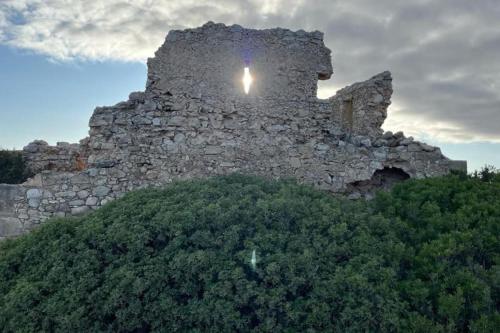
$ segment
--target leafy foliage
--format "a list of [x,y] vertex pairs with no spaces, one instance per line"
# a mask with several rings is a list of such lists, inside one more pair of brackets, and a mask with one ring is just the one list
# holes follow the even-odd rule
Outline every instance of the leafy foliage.
[[478,179],[485,182],[500,182],[500,170],[499,170],[495,167],[491,165],[486,165],[479,171],[474,171],[472,175],[473,178]]
[[[76,331],[111,331],[134,332],[163,331],[223,332],[244,331],[311,332],[324,331],[357,332],[361,331],[492,332],[499,326],[499,226],[500,218],[499,183],[456,175],[441,178],[404,182],[389,193],[380,193],[373,202],[348,201],[287,181],[271,182],[258,178],[233,175],[205,180],[177,182],[165,188],[136,191],[85,217],[53,220],[28,235],[0,243],[0,326],[3,332]],[[254,249],[256,253],[256,268],[252,269],[251,258]]]
[[401,297],[409,304],[410,317],[409,324],[413,331],[462,332],[492,332],[500,326],[500,317],[498,311],[500,303],[500,270],[499,266],[500,244],[500,178],[497,173],[483,169],[480,173],[472,177],[464,175],[455,175],[439,178],[408,181],[397,186],[389,193],[379,193],[374,201],[375,211],[394,221],[397,228],[398,239],[406,245],[406,255],[402,261],[398,279]]
[[0,150],[0,183],[15,184],[21,183],[25,181],[30,175],[30,174],[25,165],[22,155],[21,151]]

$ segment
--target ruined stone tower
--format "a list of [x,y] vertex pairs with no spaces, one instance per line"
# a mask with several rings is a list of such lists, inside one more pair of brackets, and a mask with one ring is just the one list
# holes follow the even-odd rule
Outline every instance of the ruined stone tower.
[[[286,29],[255,30],[209,22],[200,28],[169,32],[164,44],[148,62],[148,77],[145,91],[131,93],[129,99],[114,106],[96,108],[89,122],[89,136],[78,145],[62,144],[52,147],[41,141],[35,141],[24,148],[26,162],[38,174],[22,185],[0,185],[0,238],[13,236],[30,230],[48,217],[83,213],[99,207],[131,190],[147,186],[160,186],[177,179],[200,177],[237,172],[260,175],[271,178],[292,177],[325,190],[357,197],[370,194],[372,190],[411,177],[419,178],[442,175],[463,164],[444,158],[439,149],[404,137],[402,133],[383,133],[381,126],[386,117],[392,91],[390,72],[383,72],[364,82],[354,84],[339,91],[333,97],[323,100],[316,97],[318,79],[329,79],[332,74],[330,50],[324,46],[322,32],[291,31]],[[242,80],[245,66],[254,79],[247,95],[244,91]]]

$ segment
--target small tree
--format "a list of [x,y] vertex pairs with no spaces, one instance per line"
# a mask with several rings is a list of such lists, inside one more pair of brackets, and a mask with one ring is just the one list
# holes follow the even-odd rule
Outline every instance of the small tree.
[[30,175],[30,173],[27,169],[23,159],[21,151],[9,150],[0,150],[0,183],[15,184],[21,183],[25,181]]
[[484,165],[480,171],[475,170],[472,176],[475,178],[479,179],[484,182],[489,182],[500,181],[500,170],[495,167],[496,166],[490,165]]

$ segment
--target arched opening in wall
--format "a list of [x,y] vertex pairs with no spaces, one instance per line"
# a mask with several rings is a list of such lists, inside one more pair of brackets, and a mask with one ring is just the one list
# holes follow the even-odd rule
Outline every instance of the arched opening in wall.
[[375,191],[380,189],[384,190],[388,190],[398,183],[410,178],[410,175],[400,168],[392,167],[385,167],[385,168],[375,171],[371,179],[367,180],[359,181],[354,182],[347,185],[347,191],[350,193],[358,193],[364,196],[371,196]]
[[399,168],[393,167],[385,167],[384,169],[376,171],[373,176],[372,179],[375,184],[381,188],[385,189],[389,189],[397,183],[401,182],[410,178],[410,177],[406,172]]

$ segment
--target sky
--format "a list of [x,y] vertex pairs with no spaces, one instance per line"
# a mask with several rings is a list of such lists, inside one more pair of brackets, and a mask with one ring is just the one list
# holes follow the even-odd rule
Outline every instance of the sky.
[[319,98],[329,97],[344,86],[367,79],[384,70],[392,71],[394,92],[384,130],[403,131],[407,135],[437,146],[450,158],[468,160],[470,172],[488,163],[500,168],[500,0],[414,0],[410,1],[368,0],[337,1],[333,0],[190,0],[186,1],[156,0],[117,1],[113,0],[0,0],[0,148],[21,148],[34,139],[43,139],[51,144],[61,141],[76,142],[88,135],[88,120],[96,106],[112,105],[126,99],[130,92],[144,90],[147,69],[144,63],[163,42],[169,30],[196,27],[210,21],[241,25],[250,28],[267,28],[280,27],[292,29],[319,30],[325,33],[325,43],[332,51],[334,74],[330,80],[319,82]]

